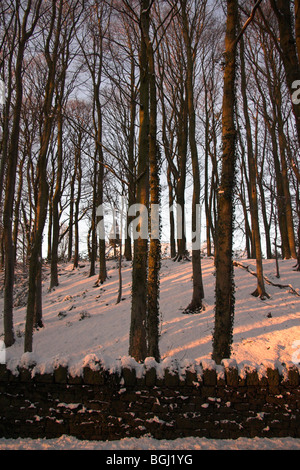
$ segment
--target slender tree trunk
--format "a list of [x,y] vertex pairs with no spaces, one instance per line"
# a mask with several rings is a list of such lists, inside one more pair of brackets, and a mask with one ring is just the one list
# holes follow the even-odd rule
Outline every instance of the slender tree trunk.
[[186,179],[187,153],[188,125],[188,113],[187,100],[183,95],[182,97],[180,111],[178,118],[177,134],[178,144],[178,174],[176,184],[176,193],[177,215],[177,255],[175,258],[176,261],[180,261],[187,258],[186,235],[185,199]]
[[69,208],[70,206],[69,213],[69,223],[68,244],[68,259],[69,263],[72,259],[73,253],[73,226],[74,220],[73,222],[74,214],[74,205],[75,185],[75,170],[71,178],[70,187],[70,203]]
[[4,237],[5,263],[4,296],[4,307],[3,311],[4,325],[4,340],[6,347],[11,346],[15,341],[13,329],[13,302],[15,259],[15,248],[13,242],[13,237],[12,224],[15,186],[18,155],[18,149],[20,129],[20,119],[23,93],[22,78],[22,74],[23,60],[26,42],[26,27],[28,18],[30,11],[30,6],[28,6],[25,12],[22,24],[21,31],[19,31],[19,43],[18,47],[15,71],[15,87],[16,93],[12,126],[8,151],[6,178],[6,184],[3,213]]
[[[170,140],[172,140],[173,133],[168,126],[165,102],[165,95],[163,91],[165,68],[163,60],[159,53],[159,48],[158,50],[158,58],[160,62],[158,67],[160,82],[158,86],[158,92],[160,92],[160,96],[161,112],[162,116],[161,121],[162,138],[167,165],[167,175],[168,191],[169,211],[170,235],[170,253],[171,259],[175,259],[176,255],[176,241],[175,218],[174,214],[175,210],[175,199],[174,195],[175,189],[174,179],[178,178],[178,173],[173,160]],[[168,137],[168,130],[170,135]]]
[[188,106],[189,128],[189,139],[192,163],[193,177],[193,189],[192,212],[192,234],[193,232],[192,247],[193,292],[191,301],[186,310],[187,312],[194,313],[201,311],[203,307],[202,300],[204,297],[204,292],[202,279],[201,260],[200,234],[201,228],[199,227],[200,207],[200,176],[196,138],[196,118],[194,106],[194,95],[193,84],[194,68],[192,48],[185,0],[181,0],[183,25],[183,33],[187,59],[187,96]]
[[49,205],[48,214],[48,224],[47,243],[47,261],[51,263],[52,249],[52,229],[53,213],[52,209],[53,193],[53,185],[51,184],[49,188],[49,202],[48,207]]
[[[136,108],[135,76],[135,59],[131,50],[131,73],[130,92],[131,90],[130,99],[130,126],[128,148],[128,181],[129,185],[128,190],[128,207],[131,207],[135,202],[135,195],[136,191],[135,184],[135,173],[134,152],[135,132]],[[124,256],[127,261],[132,261],[132,243],[131,234],[127,232],[133,218],[127,215],[127,230],[125,241]]]
[[[122,299],[122,248],[123,228],[124,208],[123,198],[122,200],[120,218],[120,225],[119,242],[119,246],[118,267],[118,275],[119,279],[118,294],[116,304],[120,303]],[[124,187],[123,190],[124,192]]]
[[300,0],[294,0],[294,4],[295,22],[295,34],[297,53],[298,57],[298,61],[300,64]]
[[208,175],[209,167],[209,122],[208,101],[208,93],[206,79],[205,81],[205,179],[204,184],[205,188],[204,193],[205,213],[206,219],[206,228],[207,256],[211,256],[212,252],[211,241],[212,222],[211,213],[211,201],[212,188],[211,186],[209,195],[209,179]]
[[96,271],[95,267],[96,263],[97,251],[97,231],[96,220],[97,198],[97,180],[98,166],[95,154],[93,177],[93,197],[91,221],[91,239],[90,262],[90,269],[89,276],[91,277],[95,275]]
[[295,234],[294,229],[293,216],[289,184],[288,171],[286,159],[286,139],[284,131],[284,127],[282,113],[282,102],[281,97],[280,88],[278,85],[278,92],[276,93],[275,100],[277,107],[278,138],[280,155],[281,170],[282,184],[282,189],[284,197],[285,214],[286,218],[287,234],[288,241],[290,254],[292,258],[296,259]]
[[[1,145],[0,152],[1,152],[0,169],[0,252],[0,268],[3,269],[5,262],[5,243],[11,243],[8,238],[6,242],[4,241],[4,215],[6,180],[6,176],[13,172],[9,171],[7,167],[10,142],[11,110],[13,91],[13,78],[16,71],[14,61],[15,57],[13,52],[19,39],[18,35],[17,16],[16,11],[12,11],[15,18],[14,25],[11,36],[11,52],[7,59],[7,64],[8,74],[5,86],[6,90],[5,101],[3,105],[2,116],[3,121]],[[12,320],[10,320],[6,324],[5,315],[12,315],[12,311],[10,305],[12,305],[11,301],[7,299],[7,312],[4,316],[4,330],[12,328]],[[12,338],[6,340],[9,344],[13,339],[13,332],[6,334]],[[9,283],[12,287],[11,277],[11,273],[9,273]],[[10,166],[14,163],[11,160]],[[8,299],[11,295],[8,292]],[[7,207],[7,212],[11,209]],[[16,85],[19,83],[16,80]],[[16,100],[18,95],[16,93]],[[10,203],[8,200],[6,204]]]
[[[96,143],[98,163],[99,163],[98,169],[97,190],[97,207],[103,206],[103,198],[104,190],[103,186],[104,180],[104,162],[102,144],[102,112],[101,105],[99,97],[100,83],[100,78],[96,88],[96,99],[97,121],[97,139]],[[102,284],[106,281],[107,277],[106,262],[106,255],[105,251],[106,249],[105,238],[101,236],[98,241],[99,255],[99,272],[97,284]],[[104,218],[104,214],[99,216],[98,223],[102,223]]]
[[175,227],[174,210],[170,210],[170,209],[174,207],[174,201],[173,190],[174,190],[172,182],[172,174],[171,169],[169,164],[168,163],[167,174],[168,189],[169,201],[169,210],[170,234],[170,254],[171,258],[175,258],[176,254],[176,250],[175,231]]
[[[61,27],[63,1],[60,0],[58,4],[52,4],[52,13],[46,45],[45,51],[48,67],[48,74],[44,100],[43,115],[43,130],[41,135],[40,148],[37,166],[37,175],[38,187],[37,202],[35,224],[29,262],[28,299],[27,304],[24,345],[24,352],[32,352],[33,346],[34,311],[35,311],[37,284],[37,278],[39,271],[39,266],[44,227],[46,222],[49,192],[49,188],[47,174],[47,159],[49,144],[51,136],[53,124],[52,104],[55,85],[56,68],[58,57],[58,50]],[[50,45],[51,39],[54,39],[52,53],[50,53]]]
[[[276,116],[274,98],[270,98],[273,105],[273,119],[270,118],[265,95],[256,73],[255,78],[262,99],[264,120],[267,128],[271,137],[272,151],[274,162],[277,192],[276,190],[276,199],[278,214],[278,219],[282,245],[282,258],[290,258],[290,253],[287,229],[285,209],[284,200],[284,196],[280,163],[278,152],[278,147],[276,129],[277,122],[276,121]],[[268,84],[270,95],[272,97],[272,77],[270,76],[269,69],[270,65],[267,61],[266,53],[265,51],[266,68],[267,72]]]
[[75,203],[74,226],[75,231],[74,250],[74,257],[73,268],[77,268],[79,261],[79,215],[81,195],[82,168],[81,167],[81,144],[82,136],[80,132],[79,134],[78,141],[78,145],[75,150],[75,165],[76,169],[77,189],[77,195]]
[[34,328],[40,328],[44,326],[43,324],[42,305],[42,250],[40,247],[40,255],[38,261],[38,266],[36,282],[36,294],[35,298],[34,315]]
[[236,147],[235,110],[236,46],[235,42],[238,20],[238,0],[227,0],[227,21],[225,45],[225,62],[222,130],[223,148],[221,182],[219,190],[217,230],[217,254],[215,262],[216,266],[216,291],[215,324],[213,336],[213,358],[218,364],[225,358],[229,358],[231,354],[235,299],[234,298],[234,288],[235,290],[232,256],[233,230],[233,193],[235,185]]
[[260,167],[260,176],[258,173],[257,155],[258,155],[257,147],[258,141],[258,128],[259,122],[257,114],[256,117],[255,130],[256,152],[256,160],[257,182],[260,194],[261,204],[261,208],[264,226],[266,247],[267,259],[272,259],[272,254],[270,233],[271,217],[270,222],[268,221],[266,200],[265,195],[263,184],[264,160],[267,134],[267,130],[265,128],[265,133],[263,145],[263,156]]
[[254,238],[256,258],[257,284],[257,289],[251,294],[264,300],[269,297],[266,291],[264,282],[263,271],[262,255],[260,235],[259,222],[258,201],[257,196],[256,167],[253,148],[252,139],[251,124],[248,111],[248,102],[246,90],[246,75],[244,54],[245,54],[243,37],[241,37],[240,42],[241,75],[241,89],[243,100],[243,108],[246,125],[246,135],[247,145],[248,165],[249,173],[250,191],[249,195],[252,230]]
[[18,172],[19,180],[16,198],[15,207],[14,211],[15,211],[14,217],[13,234],[14,256],[15,262],[17,258],[18,232],[19,234],[20,213],[21,199],[22,195],[23,183],[23,169],[25,157],[23,156],[22,160],[20,161],[19,168]]
[[282,248],[282,257],[285,259],[290,259],[291,255],[289,243],[286,216],[286,209],[285,202],[281,169],[279,157],[278,152],[278,148],[276,134],[276,122],[272,122],[271,131],[273,151],[274,162],[276,181],[276,198],[278,214],[279,229],[280,229]]
[[52,206],[52,238],[51,261],[51,266],[50,289],[51,289],[59,285],[58,276],[58,255],[59,233],[59,204],[61,197],[62,165],[63,167],[63,120],[61,104],[61,96],[60,101],[57,112],[57,160],[56,181],[56,185],[53,197]]
[[245,236],[246,241],[245,244],[246,248],[247,256],[248,259],[252,259],[252,239],[253,239],[250,226],[249,224],[248,215],[248,206],[247,208],[246,201],[245,190],[243,181],[241,181],[241,188],[239,193],[239,197],[242,207],[244,216]]
[[292,103],[292,107],[295,118],[298,140],[300,145],[300,103],[299,103],[292,99],[293,94],[295,90],[293,84],[300,79],[300,60],[298,55],[300,50],[299,31],[300,18],[299,1],[295,1],[296,27],[296,39],[293,31],[292,20],[291,0],[270,0],[271,5],[277,18],[280,36],[280,46],[282,53],[282,59],[284,66],[287,84],[290,94]]
[[46,158],[47,152],[47,148],[46,148],[48,137],[50,140],[50,129],[48,128],[44,134],[44,145],[42,145],[41,153],[39,157],[38,168],[38,174],[39,188],[36,215],[36,226],[33,237],[33,242],[31,248],[29,266],[29,271],[28,294],[26,320],[25,331],[24,352],[32,352],[33,344],[33,333],[35,314],[34,315],[35,310],[37,291],[37,282],[41,260],[41,251],[43,232],[47,214],[48,199],[47,164]]
[[247,202],[246,192],[245,188],[247,188],[248,200],[249,200],[251,196],[251,192],[249,179],[247,169],[246,155],[246,151],[243,139],[241,135],[240,126],[237,118],[237,129],[239,141],[239,145],[241,150],[241,190],[239,195],[241,203],[243,208],[245,223],[245,229],[246,237],[248,238],[247,245],[249,244],[249,247],[246,249],[250,259],[255,259],[256,257],[254,235],[249,223],[248,218],[248,212],[249,208]]
[[[298,181],[297,194],[297,205],[298,223],[298,230],[297,232],[298,240],[300,240],[300,200],[299,189],[299,185],[300,181]],[[298,246],[297,257],[297,262],[295,266],[294,267],[296,271],[300,271],[300,242]]]

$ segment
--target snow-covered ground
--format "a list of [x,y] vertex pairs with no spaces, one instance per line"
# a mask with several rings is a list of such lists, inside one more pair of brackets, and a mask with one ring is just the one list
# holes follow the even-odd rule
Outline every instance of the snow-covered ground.
[[257,438],[240,438],[236,440],[218,440],[192,437],[179,439],[173,441],[165,440],[157,440],[150,437],[134,438],[127,438],[117,441],[102,442],[92,441],[81,441],[71,436],[62,436],[57,439],[40,439],[36,440],[28,439],[0,439],[0,450],[87,450],[110,451],[169,451],[192,451],[245,450],[300,450],[300,439],[286,438],[277,439]]
[[[34,359],[39,370],[50,370],[56,363],[68,364],[73,374],[79,373],[83,362],[94,355],[102,359],[108,367],[114,367],[117,362],[127,358],[130,321],[131,287],[131,264],[123,261],[122,274],[122,301],[116,305],[119,281],[116,260],[108,263],[108,280],[100,287],[94,286],[97,276],[88,278],[89,264],[81,262],[80,268],[73,270],[71,264],[60,264],[59,269],[59,286],[49,293],[49,268],[45,266],[43,305],[44,328],[34,333],[34,352],[30,355],[23,355],[23,349],[26,307],[22,303],[22,284],[17,284],[19,306],[14,310],[14,322],[16,337],[16,343],[6,351],[6,363],[12,371],[18,363]],[[251,295],[256,286],[256,278],[244,269],[235,266],[236,300],[232,357],[241,368],[246,364],[257,366],[271,363],[281,366],[300,362],[300,273],[293,270],[295,260],[279,260],[280,278],[276,278],[275,260],[264,260],[264,275],[275,284],[290,285],[294,290],[266,285],[270,298],[263,301]],[[173,359],[179,362],[193,361],[200,362],[211,358],[214,320],[214,286],[215,282],[213,260],[205,257],[202,261],[202,267],[205,296],[205,311],[196,315],[187,315],[182,312],[190,302],[192,293],[192,262],[176,263],[169,259],[162,260],[160,305],[161,311],[161,327],[160,350],[163,361]],[[300,439],[240,439],[236,441],[214,441],[192,438],[174,441],[156,441],[150,438],[131,439],[110,443],[83,443],[67,436],[54,441],[0,440],[0,449],[17,448],[51,448],[68,449],[72,448],[107,449],[127,448],[134,449],[183,449],[294,448],[300,449]],[[255,260],[238,260],[244,265],[255,272]],[[3,309],[2,297],[0,303],[0,313]]]

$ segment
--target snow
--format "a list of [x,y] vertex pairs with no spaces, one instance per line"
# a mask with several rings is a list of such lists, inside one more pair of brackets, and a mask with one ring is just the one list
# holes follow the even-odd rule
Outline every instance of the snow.
[[[59,286],[49,292],[49,267],[44,265],[43,300],[43,315],[44,327],[34,332],[34,352],[23,354],[26,306],[19,301],[14,311],[15,344],[6,350],[6,366],[14,372],[18,365],[33,366],[32,373],[50,372],[60,364],[69,367],[69,371],[73,376],[80,375],[86,365],[97,369],[102,365],[113,372],[122,367],[135,368],[138,376],[147,368],[155,367],[159,375],[166,368],[175,368],[181,372],[186,367],[196,370],[199,375],[203,368],[217,368],[217,372],[222,374],[222,369],[215,365],[211,358],[214,321],[214,286],[215,282],[213,259],[205,258],[201,261],[205,295],[205,310],[198,314],[192,315],[182,314],[192,298],[192,263],[188,261],[178,263],[163,258],[161,271],[160,314],[160,349],[162,361],[159,365],[151,358],[147,358],[144,365],[137,364],[128,354],[131,295],[131,264],[123,261],[122,272],[122,301],[116,305],[118,293],[118,272],[116,260],[108,261],[108,279],[102,286],[94,287],[97,276],[89,277],[89,263],[82,263],[79,268],[73,269],[72,264],[59,264]],[[283,374],[286,366],[300,363],[300,273],[293,270],[295,260],[279,260],[280,279],[276,278],[275,260],[264,260],[264,275],[273,282],[291,286],[299,296],[287,289],[265,284],[271,299],[261,300],[251,295],[256,286],[256,278],[244,269],[235,266],[236,300],[232,355],[225,363],[228,367],[236,364],[241,375],[247,370],[257,370],[259,374],[264,375],[268,366],[282,368]],[[156,442],[152,438],[131,439],[110,443],[82,443],[67,435],[57,440],[51,441],[21,439],[17,441],[0,439],[0,448],[28,448],[33,445],[37,448],[55,447],[60,449],[83,448],[113,449],[118,448],[179,448],[183,449],[210,448],[264,448],[300,448],[300,440],[241,439],[232,442],[195,439]],[[238,259],[240,263],[255,272],[255,260]],[[24,293],[23,277],[17,274],[16,292]],[[3,299],[0,297],[0,312],[3,312]]]
[[70,436],[64,435],[56,439],[0,439],[0,450],[95,450],[102,451],[143,450],[147,451],[152,450],[156,451],[165,450],[199,451],[200,450],[268,450],[300,450],[300,439],[286,438],[277,439],[259,438],[241,438],[234,440],[217,440],[202,438],[193,438],[195,437],[177,439],[173,441],[165,440],[157,440],[150,437],[134,438],[127,438],[117,441],[82,441]]

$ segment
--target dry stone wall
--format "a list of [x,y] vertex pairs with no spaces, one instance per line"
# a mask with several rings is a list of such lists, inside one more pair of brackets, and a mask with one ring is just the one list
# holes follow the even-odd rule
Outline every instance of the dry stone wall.
[[120,370],[110,371],[97,363],[97,367],[85,366],[80,375],[72,376],[68,367],[58,366],[50,373],[33,373],[32,369],[25,367],[12,372],[4,365],[0,365],[0,436],[8,438],[26,437],[37,438],[54,438],[65,434],[88,440],[110,440],[148,435],[158,439],[173,439],[190,436],[212,438],[233,439],[241,437],[300,437],[300,383],[298,366],[287,368],[283,371],[277,368],[267,367],[264,374],[255,369],[244,369],[242,373],[237,367],[231,364],[216,367],[201,365],[184,369],[167,368],[161,373],[154,365],[141,369],[124,365]]

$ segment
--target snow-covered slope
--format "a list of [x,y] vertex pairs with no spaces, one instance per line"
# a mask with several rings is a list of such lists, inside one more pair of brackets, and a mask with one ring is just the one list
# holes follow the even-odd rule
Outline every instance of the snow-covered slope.
[[[129,361],[128,353],[131,295],[131,263],[123,262],[122,273],[123,289],[121,302],[116,306],[119,279],[116,261],[108,261],[109,280],[100,287],[94,287],[97,276],[88,278],[89,265],[84,263],[74,271],[71,264],[60,264],[59,269],[59,286],[49,293],[49,267],[44,266],[43,303],[44,328],[34,332],[34,351],[32,355],[23,355],[24,334],[26,309],[25,280],[18,273],[16,289],[16,307],[13,315],[17,342],[5,352],[7,363],[13,371],[16,364],[34,359],[40,371],[50,369],[57,363],[68,364],[74,374],[79,373],[82,365],[95,355],[105,361],[108,367],[115,367],[116,363]],[[236,305],[232,356],[241,367],[246,363],[257,366],[270,363],[280,365],[300,362],[300,297],[286,288],[281,289],[267,284],[267,290],[271,298],[264,301],[251,296],[256,286],[256,278],[240,267],[235,267]],[[192,293],[192,267],[190,262],[176,263],[168,259],[163,259],[161,273],[161,330],[160,347],[163,363],[168,363],[173,359],[179,362],[196,361],[204,362],[210,359],[212,350],[212,335],[214,324],[214,273],[213,260],[206,258],[201,261],[205,293],[205,311],[196,315],[184,315],[183,311],[190,301]],[[0,439],[0,449],[48,449],[67,450],[71,449],[124,450],[166,449],[199,450],[245,449],[258,450],[300,449],[300,439],[241,439],[230,441],[189,438],[172,441],[160,441],[147,437],[110,442],[94,442],[80,441],[70,436],[63,436],[58,439],[46,440],[17,439],[13,440]],[[292,286],[295,292],[300,293],[300,273],[293,271],[294,260],[280,260],[280,279],[275,278],[276,270],[274,261],[264,260],[264,273],[272,282]],[[238,260],[254,272],[256,261]],[[3,309],[3,299],[0,297],[0,313]]]
[[[127,357],[130,320],[131,292],[131,264],[123,261],[122,274],[122,301],[116,305],[119,280],[118,276],[117,261],[108,261],[108,280],[100,287],[94,287],[97,276],[88,278],[89,264],[82,263],[80,268],[73,270],[71,264],[60,264],[59,269],[59,286],[49,292],[49,266],[44,266],[43,301],[43,315],[44,327],[34,333],[34,351],[32,355],[23,355],[24,334],[26,309],[25,305],[16,307],[14,313],[14,323],[16,335],[16,343],[6,351],[7,364],[13,369],[16,363],[34,358],[41,368],[46,368],[57,362],[68,364],[76,374],[76,367],[93,354],[102,358],[111,368],[116,360]],[[282,289],[267,284],[267,290],[271,297],[263,301],[251,295],[256,286],[256,278],[244,269],[235,266],[236,304],[232,357],[238,364],[289,363],[300,360],[300,297],[286,287]],[[205,311],[195,315],[187,315],[182,313],[190,301],[192,293],[192,262],[177,263],[165,258],[162,263],[160,304],[161,312],[160,327],[161,331],[160,348],[162,359],[176,359],[176,361],[199,361],[210,359],[212,350],[212,336],[214,325],[214,268],[212,259],[203,258],[202,267],[205,296]],[[276,284],[291,285],[300,295],[300,273],[293,270],[295,262],[291,260],[280,260],[280,279],[276,278],[275,262],[271,260],[264,260],[264,275]],[[243,265],[255,272],[255,261],[239,260]],[[21,293],[23,285],[17,283],[16,290]],[[0,299],[0,313],[3,309],[3,299]]]

